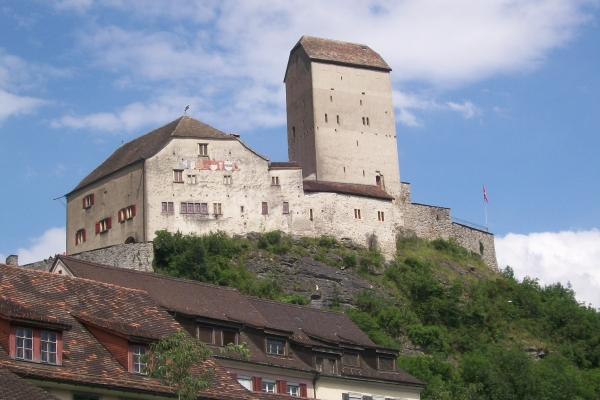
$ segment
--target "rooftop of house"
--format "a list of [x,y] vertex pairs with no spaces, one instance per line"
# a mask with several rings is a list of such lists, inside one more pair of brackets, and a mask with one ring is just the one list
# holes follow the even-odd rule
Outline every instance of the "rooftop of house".
[[303,186],[304,192],[328,192],[333,193],[353,195],[378,199],[387,200],[393,200],[393,197],[380,187],[373,185],[352,184],[346,183],[331,182],[311,180],[303,180]]
[[385,71],[391,71],[390,67],[381,56],[367,45],[307,36],[302,36],[290,53],[293,53],[298,47],[302,47],[311,60],[344,65],[356,66]]
[[0,391],[2,399],[17,400],[27,400],[31,399],[44,400],[59,400],[58,398],[52,395],[21,378],[0,365]]
[[[0,333],[0,387],[2,394],[11,393],[4,391],[25,386],[13,374],[34,379],[39,379],[86,386],[167,394],[171,394],[172,390],[159,382],[144,375],[131,373],[119,362],[114,354],[92,333],[96,328],[124,337],[136,339],[144,338],[150,340],[179,331],[181,327],[165,309],[160,306],[144,291],[86,279],[36,271],[0,264],[0,318],[15,324],[25,324],[63,331],[63,354],[62,365],[56,366],[17,360],[10,357],[8,335]],[[213,358],[209,358],[200,368],[214,370],[210,380],[212,385],[199,396],[204,399],[249,400],[279,398],[283,396],[250,392],[244,388]],[[23,388],[34,391],[31,396],[14,398],[55,399],[51,397],[38,396],[34,388]]]
[[124,144],[119,148],[101,164],[81,181],[73,190],[74,191],[83,187],[120,169],[136,162],[153,156],[159,152],[173,138],[197,138],[214,139],[237,140],[236,136],[230,135],[216,129],[187,115],[181,117],[165,125]]

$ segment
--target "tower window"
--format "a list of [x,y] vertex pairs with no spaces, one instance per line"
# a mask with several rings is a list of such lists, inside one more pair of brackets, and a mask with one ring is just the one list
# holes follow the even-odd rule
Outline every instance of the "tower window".
[[370,125],[368,116],[366,119],[366,120],[368,127]]
[[337,123],[338,125],[340,123],[340,119],[338,114],[336,117]]
[[268,214],[268,203],[266,202],[262,202],[262,214],[264,215]]
[[326,113],[325,115],[325,121],[327,124],[328,121],[328,117]]
[[363,125],[366,125],[366,122],[365,117],[362,117],[362,121]]
[[292,135],[295,139],[295,127],[292,127]]
[[361,210],[359,209],[354,209],[354,218],[357,219],[361,219]]
[[309,218],[312,222],[313,218],[313,209],[309,209]]
[[382,211],[378,211],[378,221],[383,222],[384,222],[384,212]]
[[332,96],[330,96],[330,102],[334,101],[332,100]]
[[360,104],[362,107],[362,100],[360,100]]

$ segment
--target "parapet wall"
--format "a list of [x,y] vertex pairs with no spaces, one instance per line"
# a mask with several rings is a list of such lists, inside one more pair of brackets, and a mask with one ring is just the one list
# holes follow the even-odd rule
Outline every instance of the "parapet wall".
[[153,243],[134,243],[130,244],[121,244],[74,254],[70,256],[97,263],[118,267],[149,272],[153,271],[152,266],[154,253],[153,253]]
[[457,243],[469,250],[480,254],[488,266],[497,272],[498,268],[494,243],[494,235],[488,232],[482,231],[468,226],[453,222],[451,237],[456,240]]

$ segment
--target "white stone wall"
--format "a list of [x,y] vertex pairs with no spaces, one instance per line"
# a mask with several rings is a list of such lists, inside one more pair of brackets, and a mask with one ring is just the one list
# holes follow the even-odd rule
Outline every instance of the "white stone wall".
[[[490,233],[479,230],[457,223],[452,223],[452,236],[460,245],[473,252],[480,254],[487,265],[495,271],[498,271],[498,265],[496,257],[494,241],[494,235]],[[483,246],[483,253],[479,253],[481,249],[480,242]]]
[[[400,226],[400,209],[391,201],[332,193],[310,193],[305,193],[305,208],[304,219],[298,219],[294,221],[293,230],[295,234],[310,236],[330,235],[339,238],[350,238],[354,242],[364,246],[368,245],[368,237],[373,233],[377,236],[380,249],[388,256],[393,255],[396,250],[395,245],[397,232]],[[378,212],[383,212],[384,221],[379,221]],[[355,218],[355,209],[360,211],[360,219]],[[311,208],[313,212],[313,220],[308,219]]]
[[[229,140],[204,140],[176,138],[155,156],[146,161],[147,201],[147,228],[148,240],[152,240],[156,231],[164,229],[174,232],[205,234],[211,231],[223,230],[231,234],[241,234],[249,232],[279,230],[290,234],[294,219],[298,218],[303,208],[302,178],[300,169],[269,169],[268,160],[254,152],[237,139]],[[181,214],[180,209],[180,202],[208,203],[209,215]],[[183,169],[184,183],[173,183],[173,169]],[[162,213],[162,202],[173,202],[175,209],[173,214]],[[199,157],[198,152],[198,143],[208,144],[209,153],[207,157]],[[222,215],[213,215],[213,203],[221,203]],[[283,202],[289,202],[290,214],[283,214]],[[262,202],[268,203],[268,214],[262,214]],[[187,175],[194,175],[197,183],[189,183]],[[278,177],[280,185],[272,185],[272,177]],[[231,184],[225,184],[224,176],[231,176]],[[213,169],[203,169],[207,163],[214,165]]]
[[434,239],[438,238],[449,239],[452,233],[452,225],[450,212],[449,208],[438,207],[413,203],[404,204],[404,227],[413,231],[419,237],[425,239]]
[[129,269],[153,272],[152,264],[154,256],[153,247],[153,243],[133,243],[131,244],[123,244],[87,251],[72,255],[73,257],[101,264]]

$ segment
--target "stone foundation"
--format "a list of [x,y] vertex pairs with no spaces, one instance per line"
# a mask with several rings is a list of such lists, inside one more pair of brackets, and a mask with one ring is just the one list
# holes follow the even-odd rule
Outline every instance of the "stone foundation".
[[134,243],[132,244],[121,244],[70,255],[73,257],[101,264],[130,269],[151,272],[153,271],[152,265],[153,261],[153,243]]

